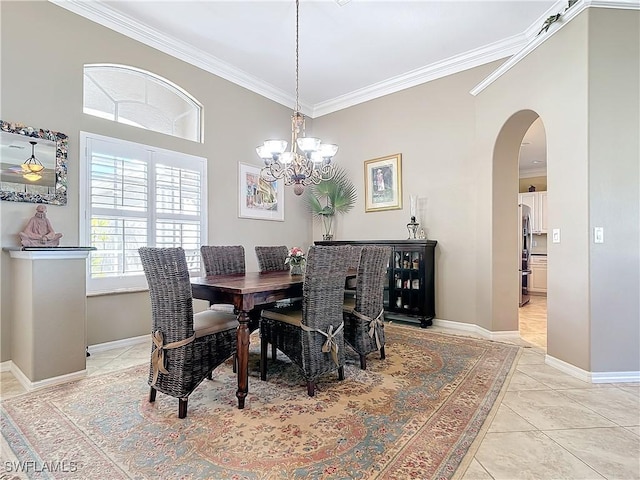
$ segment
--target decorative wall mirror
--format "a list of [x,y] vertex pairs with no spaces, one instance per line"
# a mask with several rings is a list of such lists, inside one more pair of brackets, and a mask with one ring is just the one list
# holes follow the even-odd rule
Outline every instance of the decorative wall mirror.
[[67,150],[68,146],[67,135],[58,132],[26,126],[18,123],[11,123],[0,120],[0,200],[49,204],[54,205],[67,205]]

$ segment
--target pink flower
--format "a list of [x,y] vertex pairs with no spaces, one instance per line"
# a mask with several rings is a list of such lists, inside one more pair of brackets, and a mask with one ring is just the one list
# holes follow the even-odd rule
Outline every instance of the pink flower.
[[305,261],[305,253],[300,247],[294,247],[289,250],[288,255],[285,261],[285,264],[298,265],[302,265]]

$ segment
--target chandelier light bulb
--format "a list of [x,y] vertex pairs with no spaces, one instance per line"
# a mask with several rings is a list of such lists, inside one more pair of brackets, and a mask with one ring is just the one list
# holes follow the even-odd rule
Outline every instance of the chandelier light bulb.
[[32,172],[22,175],[24,176],[22,177],[29,181],[34,182],[39,180],[43,177],[40,174]]

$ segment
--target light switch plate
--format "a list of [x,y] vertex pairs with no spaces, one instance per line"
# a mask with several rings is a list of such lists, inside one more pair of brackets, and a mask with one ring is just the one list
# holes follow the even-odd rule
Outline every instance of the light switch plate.
[[558,228],[554,229],[552,229],[552,243],[560,243],[560,229]]
[[604,243],[604,231],[603,227],[594,227],[594,243]]

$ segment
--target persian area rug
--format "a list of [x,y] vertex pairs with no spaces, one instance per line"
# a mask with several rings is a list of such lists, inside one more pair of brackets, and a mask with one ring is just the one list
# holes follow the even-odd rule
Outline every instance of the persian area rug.
[[3,442],[14,462],[24,462],[28,478],[135,479],[183,478],[202,479],[450,479],[484,423],[518,354],[519,346],[437,333],[415,327],[388,324],[386,328],[387,340],[385,361],[376,352],[367,357],[367,371],[360,370],[357,356],[349,351],[344,381],[338,381],[337,374],[326,375],[318,383],[316,397],[307,397],[305,383],[297,367],[280,355],[275,362],[269,359],[267,382],[259,380],[259,340],[255,334],[251,337],[249,392],[244,410],[237,409],[237,382],[229,361],[214,371],[213,380],[204,380],[189,398],[187,419],[177,419],[178,400],[159,393],[155,403],[149,403],[146,365],[21,395],[2,402],[1,415]]

